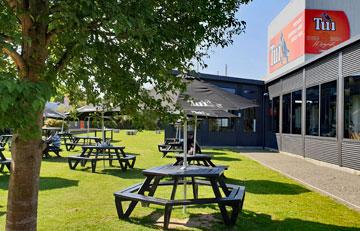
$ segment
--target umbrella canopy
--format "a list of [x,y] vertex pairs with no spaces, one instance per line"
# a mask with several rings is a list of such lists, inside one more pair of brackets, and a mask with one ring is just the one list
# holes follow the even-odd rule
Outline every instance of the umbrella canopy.
[[221,111],[238,110],[255,107],[258,107],[259,105],[250,100],[238,95],[233,94],[226,91],[216,86],[201,80],[195,79],[191,80],[187,79],[186,81],[187,85],[186,91],[178,95],[177,103],[185,112],[194,111]]
[[104,108],[101,106],[85,105],[85,106],[78,108],[77,111],[79,113],[85,113],[102,112],[120,112],[120,108],[119,107],[111,108]]
[[44,112],[43,113],[43,117],[47,118],[58,119],[62,119],[60,120],[66,119],[67,116],[65,114],[58,112],[53,109],[49,108],[45,108]]

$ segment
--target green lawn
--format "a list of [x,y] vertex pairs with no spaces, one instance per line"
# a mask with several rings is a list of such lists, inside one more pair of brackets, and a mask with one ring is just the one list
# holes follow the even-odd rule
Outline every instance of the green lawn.
[[[137,161],[134,169],[123,172],[117,168],[103,168],[102,162],[98,162],[97,173],[91,173],[91,169],[70,170],[65,158],[55,158],[47,159],[42,162],[39,200],[38,223],[38,230],[139,230],[162,229],[154,223],[162,215],[163,207],[151,205],[147,209],[137,205],[129,221],[118,220],[114,203],[113,192],[144,180],[141,171],[150,167],[173,163],[173,158],[161,158],[161,154],[157,150],[157,144],[162,142],[163,134],[159,135],[152,131],[139,132],[136,136],[128,136],[123,132],[114,135],[118,143],[126,146],[126,152],[137,154]],[[228,183],[242,184],[246,186],[246,195],[243,213],[239,217],[236,227],[232,230],[360,230],[360,213],[355,212],[325,196],[319,194],[308,189],[292,180],[264,167],[240,154],[226,150],[204,150],[214,155],[215,164],[230,166],[226,173]],[[172,214],[173,221],[190,218],[188,222],[189,229],[200,230],[228,230],[222,225],[219,210],[214,204],[209,206],[202,206],[188,207],[187,214],[183,214],[181,207],[175,208]],[[4,226],[6,211],[7,187],[9,174],[0,174],[0,231]],[[155,195],[169,197],[169,189],[166,188]],[[200,187],[200,195],[211,194],[211,191]],[[73,153],[62,152],[63,156],[78,153],[79,149]],[[183,193],[178,193],[180,197]]]

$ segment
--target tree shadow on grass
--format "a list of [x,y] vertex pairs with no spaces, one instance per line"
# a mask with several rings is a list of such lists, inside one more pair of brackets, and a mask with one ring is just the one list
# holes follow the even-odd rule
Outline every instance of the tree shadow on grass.
[[[62,188],[66,188],[71,187],[78,186],[79,181],[77,180],[73,180],[57,177],[40,177],[40,190],[49,190]],[[3,175],[5,176],[0,176],[0,189],[6,190],[8,189],[9,175]]]
[[[232,227],[224,225],[221,215],[218,208],[216,212],[212,213],[192,213],[190,208],[187,209],[188,213],[187,218],[179,219],[172,217],[171,216],[169,230],[175,230],[192,229],[196,228],[202,230],[270,230],[268,231],[277,230],[308,230],[325,231],[332,230],[336,231],[340,230],[347,231],[358,231],[360,228],[352,227],[347,227],[329,224],[325,224],[317,222],[298,219],[296,218],[286,218],[283,220],[273,220],[271,215],[267,214],[257,213],[251,211],[245,210],[241,212],[237,220],[236,225]],[[154,229],[158,229],[163,227],[163,219],[164,209],[154,208],[154,211],[147,216],[139,217],[131,217],[127,221],[134,224]],[[140,205],[134,209],[139,209]]]
[[235,179],[228,179],[230,178],[226,179],[226,183],[234,184],[239,185],[244,185],[246,189],[246,192],[248,192],[256,194],[267,194],[288,195],[295,195],[310,192],[310,190],[306,189],[306,188],[296,184],[293,184],[280,182],[265,180],[243,180],[243,181]]
[[327,231],[332,230],[337,231],[341,230],[346,231],[352,231],[359,230],[359,228],[353,227],[347,227],[329,224],[325,224],[317,222],[312,221],[308,221],[295,218],[286,218],[283,220],[273,220],[271,215],[267,214],[257,213],[250,211],[245,210],[238,219],[237,224],[237,229],[242,230],[310,230],[323,231],[321,230]]
[[129,167],[126,171],[122,171],[121,168],[106,168],[108,169],[103,169],[96,173],[110,175],[118,177],[125,179],[145,179],[144,174],[143,176],[142,171],[145,169],[135,168],[129,169]]

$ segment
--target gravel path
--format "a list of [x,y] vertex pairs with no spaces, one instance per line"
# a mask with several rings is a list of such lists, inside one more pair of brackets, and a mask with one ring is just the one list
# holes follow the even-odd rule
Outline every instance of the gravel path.
[[356,210],[360,211],[360,176],[332,168],[318,165],[307,160],[283,154],[263,152],[244,152],[240,152],[243,154],[258,162],[263,165],[291,178],[323,194],[327,195],[348,206]]

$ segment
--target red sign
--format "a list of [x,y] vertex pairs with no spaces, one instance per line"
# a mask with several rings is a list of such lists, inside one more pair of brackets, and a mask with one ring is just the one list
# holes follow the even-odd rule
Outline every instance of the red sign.
[[302,12],[285,27],[282,31],[272,38],[270,42],[269,61],[269,68],[271,73],[285,65],[295,60],[304,54],[305,50],[304,38],[305,40],[305,12]]
[[342,11],[312,10],[305,10],[291,21],[286,27],[270,40],[269,49],[269,72],[272,73],[282,67],[302,56],[306,54],[318,54],[339,44],[349,39],[350,37],[350,27],[348,19],[345,13]]
[[350,25],[347,17],[344,11],[339,11],[312,10],[306,10],[306,24],[305,53],[312,54],[319,54],[324,51],[329,49],[347,40],[350,38]]

